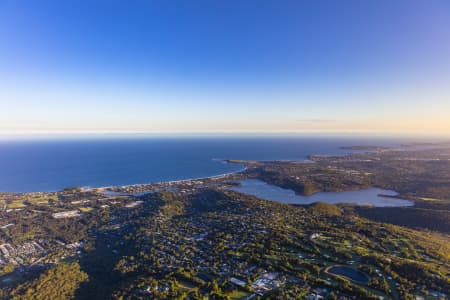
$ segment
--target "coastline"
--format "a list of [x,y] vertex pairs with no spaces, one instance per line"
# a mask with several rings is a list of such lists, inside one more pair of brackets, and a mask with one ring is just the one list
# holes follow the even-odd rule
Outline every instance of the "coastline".
[[[202,177],[196,177],[176,180],[145,183],[140,183],[125,185],[117,185],[97,187],[80,187],[85,191],[93,190],[97,191],[106,192],[114,192],[118,191],[122,189],[128,189],[137,188],[146,189],[155,188],[158,186],[169,186],[181,184],[185,184],[200,181],[215,180],[222,179],[226,177],[236,175],[244,172],[249,168],[242,163],[238,163],[244,165],[240,170],[214,175]],[[230,163],[234,163],[227,160],[220,160],[223,162]]]
[[[242,168],[229,172],[209,176],[195,177],[173,180],[136,183],[121,185],[107,185],[91,186],[87,185],[83,186],[72,186],[62,187],[58,189],[52,190],[20,192],[9,191],[0,192],[0,194],[24,194],[22,195],[31,194],[49,194],[62,192],[66,189],[74,188],[78,188],[84,191],[120,190],[121,189],[148,189],[152,187],[159,186],[183,184],[195,181],[214,180],[242,173],[248,170],[248,164],[262,162],[281,162],[305,164],[313,164],[332,157],[348,157],[354,155],[358,155],[362,152],[354,151],[348,151],[350,152],[339,154],[311,154],[307,155],[306,159],[295,160],[291,159],[259,160],[226,159],[213,158],[212,160],[219,163],[230,164],[237,164],[242,165]],[[397,151],[400,149],[393,147],[389,148],[380,146],[365,146],[368,147],[378,147],[388,149],[382,152]],[[351,149],[363,146],[342,146],[339,148]],[[408,150],[413,152],[415,147],[411,147]],[[363,154],[368,152],[363,152]]]

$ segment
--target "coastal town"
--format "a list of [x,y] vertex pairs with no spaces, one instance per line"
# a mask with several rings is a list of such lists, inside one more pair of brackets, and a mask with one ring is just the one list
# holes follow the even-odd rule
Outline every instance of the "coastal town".
[[[45,297],[45,291],[34,288],[44,280],[69,291],[76,299],[175,299],[448,299],[450,267],[447,262],[450,254],[449,215],[450,150],[446,148],[421,151],[395,151],[386,149],[333,157],[311,156],[313,163],[235,161],[246,166],[242,171],[209,178],[130,186],[101,188],[70,188],[54,193],[0,193],[2,209],[0,213],[0,277],[1,297],[7,299],[23,299],[23,295],[34,292],[33,297]],[[320,191],[340,191],[361,189],[374,185],[385,188],[393,188],[400,193],[396,197],[412,199],[416,205],[409,207],[378,208],[344,204],[317,203],[309,205],[291,205],[262,199],[231,190],[245,178],[255,178],[306,195]],[[57,274],[66,274],[70,269],[75,285],[65,286]],[[388,164],[391,173],[402,172],[396,179],[383,177]],[[420,224],[414,217],[408,224],[399,214],[421,216]],[[436,161],[441,167],[435,169]]]

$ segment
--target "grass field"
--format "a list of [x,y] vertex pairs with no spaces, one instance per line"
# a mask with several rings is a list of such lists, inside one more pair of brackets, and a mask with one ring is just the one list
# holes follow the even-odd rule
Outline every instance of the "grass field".
[[235,290],[228,294],[229,297],[234,300],[243,299],[249,296],[250,294],[246,292],[239,290]]
[[26,195],[20,198],[14,199],[14,200],[7,204],[7,208],[10,209],[22,208],[26,206],[26,204],[24,203],[28,203],[32,205],[37,205],[48,204],[48,201],[58,201],[58,197],[55,193],[51,195]]
[[81,212],[86,213],[91,211],[94,209],[91,207],[81,207],[79,208],[78,208]]

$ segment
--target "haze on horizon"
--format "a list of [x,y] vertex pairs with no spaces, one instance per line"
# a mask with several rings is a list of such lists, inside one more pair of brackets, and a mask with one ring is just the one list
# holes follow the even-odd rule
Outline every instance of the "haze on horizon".
[[450,1],[426,1],[411,0],[383,1],[168,1],[13,1],[0,1],[0,134],[47,133],[103,133],[270,132],[413,134],[450,135]]

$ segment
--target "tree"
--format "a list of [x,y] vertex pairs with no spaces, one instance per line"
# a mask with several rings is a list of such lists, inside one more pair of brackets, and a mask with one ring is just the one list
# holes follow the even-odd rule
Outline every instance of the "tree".
[[30,283],[25,284],[20,286],[13,291],[12,299],[16,300],[23,299],[73,299],[76,290],[82,282],[88,281],[88,275],[80,269],[78,262],[74,262],[72,263],[62,263],[49,269],[38,278]]

